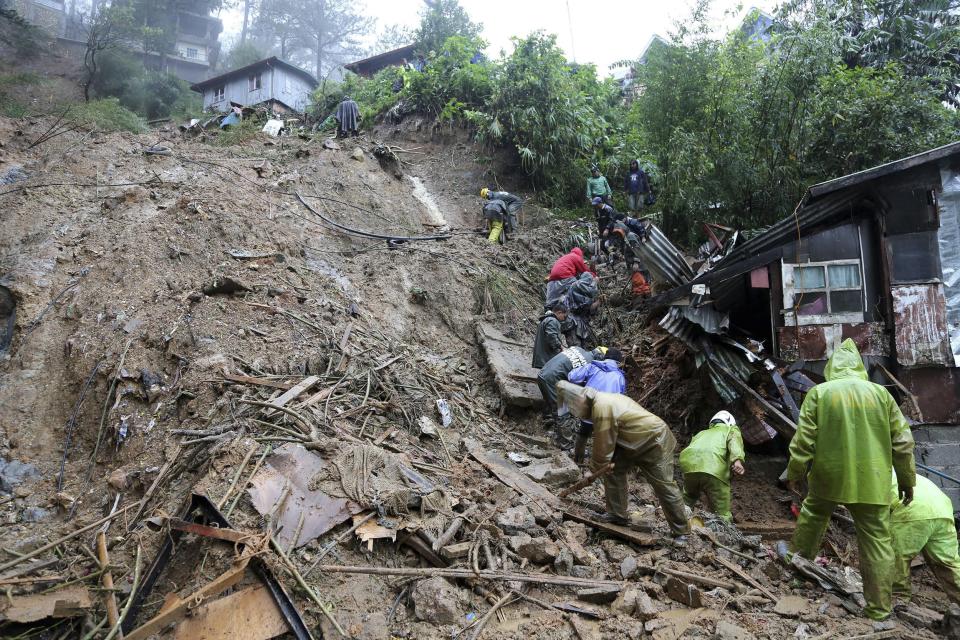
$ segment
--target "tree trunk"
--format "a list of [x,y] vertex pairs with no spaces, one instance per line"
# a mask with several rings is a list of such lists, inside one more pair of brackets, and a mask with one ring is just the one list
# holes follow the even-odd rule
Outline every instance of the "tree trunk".
[[246,38],[248,27],[249,16],[250,10],[251,0],[244,0],[244,14],[241,33],[240,38],[240,43],[243,44]]

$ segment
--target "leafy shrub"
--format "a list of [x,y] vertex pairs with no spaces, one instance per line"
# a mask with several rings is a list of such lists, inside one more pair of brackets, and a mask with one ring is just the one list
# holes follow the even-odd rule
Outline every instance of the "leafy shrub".
[[334,112],[337,106],[345,96],[351,96],[359,105],[363,123],[372,123],[376,115],[384,112],[393,106],[399,98],[399,94],[393,90],[402,80],[402,71],[394,66],[380,71],[370,78],[365,78],[351,73],[340,83],[327,82],[318,87],[311,96],[311,111],[317,118],[325,118]]
[[136,114],[122,106],[117,98],[106,98],[73,105],[67,115],[67,119],[87,125],[105,131],[124,131],[139,133],[146,130],[143,120]]
[[118,51],[108,51],[101,54],[100,63],[101,70],[95,79],[93,89],[98,97],[116,97],[123,106],[143,116],[149,120],[168,117],[174,114],[185,115],[194,114],[200,111],[197,107],[200,102],[198,95],[190,90],[188,84],[174,75],[146,70],[140,61],[129,54]]
[[12,73],[8,74],[0,74],[0,115],[13,118],[24,117],[28,112],[28,108],[19,97],[22,87],[41,84],[41,77],[33,73]]
[[485,61],[472,62],[487,45],[482,39],[454,36],[447,39],[438,52],[431,52],[423,71],[408,70],[403,72],[404,86],[401,95],[408,100],[414,108],[446,120],[453,120],[463,115],[466,110],[483,107],[489,99],[492,91],[491,65]]

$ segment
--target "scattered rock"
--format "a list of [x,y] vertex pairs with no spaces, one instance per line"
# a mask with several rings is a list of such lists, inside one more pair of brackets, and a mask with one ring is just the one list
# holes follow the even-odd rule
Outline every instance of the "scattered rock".
[[640,590],[634,585],[623,590],[617,597],[611,605],[611,609],[615,614],[633,615],[636,609],[636,605]]
[[410,595],[413,605],[416,619],[435,624],[445,625],[460,623],[463,619],[462,605],[464,599],[462,593],[443,578],[436,577],[418,582],[411,591]]
[[497,526],[508,535],[516,535],[520,533],[524,533],[528,530],[536,527],[536,522],[532,513],[529,508],[523,505],[509,508],[499,515],[496,522]]
[[601,546],[610,561],[616,563],[620,563],[629,556],[633,554],[632,550],[628,547],[611,539],[606,539],[601,542]]
[[641,620],[645,622],[651,620],[657,616],[659,612],[659,608],[645,591],[639,590],[636,598],[634,615]]
[[421,416],[418,420],[417,425],[420,430],[420,437],[430,437],[435,438],[439,437],[439,426],[434,420],[427,416]]
[[620,592],[619,587],[598,587],[594,588],[582,589],[577,591],[577,598],[582,601],[594,604],[608,604],[616,600]]
[[937,612],[913,603],[910,603],[902,607],[897,607],[896,612],[897,617],[919,628],[936,629],[943,620],[943,616]]
[[756,636],[741,627],[725,620],[719,620],[716,625],[714,638],[717,640],[753,640]]
[[799,596],[785,596],[777,601],[774,607],[773,611],[781,616],[795,618],[809,611],[809,603],[807,599]]
[[548,537],[529,538],[529,536],[522,536],[528,539],[519,543],[515,551],[520,557],[525,558],[536,564],[543,564],[552,563],[559,553],[559,546]]
[[570,576],[585,579],[592,579],[597,577],[597,573],[594,567],[582,565],[574,565],[570,572]]
[[703,606],[702,592],[696,586],[686,583],[675,577],[670,576],[664,586],[667,596],[679,603],[691,608],[699,608]]
[[147,398],[148,402],[152,403],[157,400],[163,389],[163,380],[161,376],[147,369],[141,369],[140,373],[141,377],[140,381],[144,392]]
[[586,565],[595,565],[599,563],[598,558],[584,546],[588,539],[586,526],[581,523],[566,521],[560,528],[560,534],[570,551],[573,555],[576,563]]
[[638,566],[637,559],[633,556],[629,556],[620,563],[620,570],[621,576],[625,579],[629,579],[636,573]]
[[363,161],[365,157],[363,150],[359,147],[355,147],[351,154],[351,158],[358,161]]
[[34,465],[16,460],[7,461],[0,459],[0,492],[10,494],[14,488],[29,478],[39,475],[39,472]]
[[33,523],[40,522],[46,519],[51,515],[50,512],[45,509],[38,507],[29,507],[24,509],[21,515],[22,521],[26,523]]
[[246,292],[252,290],[241,282],[229,276],[223,276],[214,280],[210,283],[204,286],[202,290],[204,294],[208,296],[219,295],[230,295],[235,293]]
[[523,469],[524,473],[536,481],[552,487],[563,487],[577,481],[581,475],[579,468],[569,457],[563,454],[557,454],[548,459],[530,465]]
[[561,549],[554,561],[554,570],[560,575],[570,575],[575,563],[573,555],[569,549],[563,548],[565,549]]
[[332,139],[328,138],[323,141],[322,145],[325,149],[334,150],[338,150],[341,148],[339,144]]

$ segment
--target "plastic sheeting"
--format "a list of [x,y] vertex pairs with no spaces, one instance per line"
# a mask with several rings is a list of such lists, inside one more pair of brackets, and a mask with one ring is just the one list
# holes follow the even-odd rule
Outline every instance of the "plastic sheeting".
[[947,321],[952,353],[954,354],[955,366],[960,366],[960,171],[943,169],[941,175],[942,191],[938,199],[940,222],[940,228],[938,232],[938,240],[944,292],[946,301]]

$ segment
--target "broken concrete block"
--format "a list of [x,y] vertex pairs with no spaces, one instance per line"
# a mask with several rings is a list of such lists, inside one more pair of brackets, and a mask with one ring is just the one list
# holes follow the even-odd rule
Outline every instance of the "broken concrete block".
[[621,576],[625,579],[629,579],[636,573],[638,566],[637,559],[633,556],[629,556],[620,563],[620,568]]
[[467,557],[469,551],[473,544],[472,542],[464,542],[445,546],[440,551],[441,556],[446,560],[452,560],[460,558]]
[[535,519],[529,508],[523,505],[519,505],[507,509],[497,517],[496,523],[498,527],[508,535],[517,535],[535,527],[536,523]]
[[569,457],[563,454],[557,454],[546,460],[539,461],[524,468],[523,472],[534,480],[551,487],[564,487],[579,480],[581,475],[579,468]]
[[525,558],[536,564],[543,564],[552,563],[559,553],[559,549],[558,545],[547,537],[528,538],[529,539],[520,542],[515,550],[520,557]]
[[620,587],[597,587],[595,588],[582,589],[577,591],[577,598],[582,601],[594,604],[608,604],[614,601],[618,596],[620,591]]
[[417,582],[410,594],[416,619],[435,624],[455,624],[463,621],[462,603],[464,599],[462,593],[443,578],[437,577]]
[[570,576],[585,579],[593,579],[597,577],[597,572],[595,568],[591,566],[579,565],[574,565],[570,571]]
[[699,608],[703,606],[702,593],[696,586],[686,583],[675,577],[671,576],[667,580],[664,586],[667,596],[673,600],[690,608]]
[[634,615],[639,619],[645,622],[654,619],[659,613],[659,609],[654,602],[646,592],[642,590],[638,590],[635,605]]
[[810,607],[809,603],[807,599],[799,596],[785,596],[777,601],[774,607],[773,611],[779,615],[793,618],[798,617],[802,614],[809,611]]
[[753,640],[756,636],[739,626],[725,620],[721,620],[717,622],[715,630],[715,636],[716,640]]

